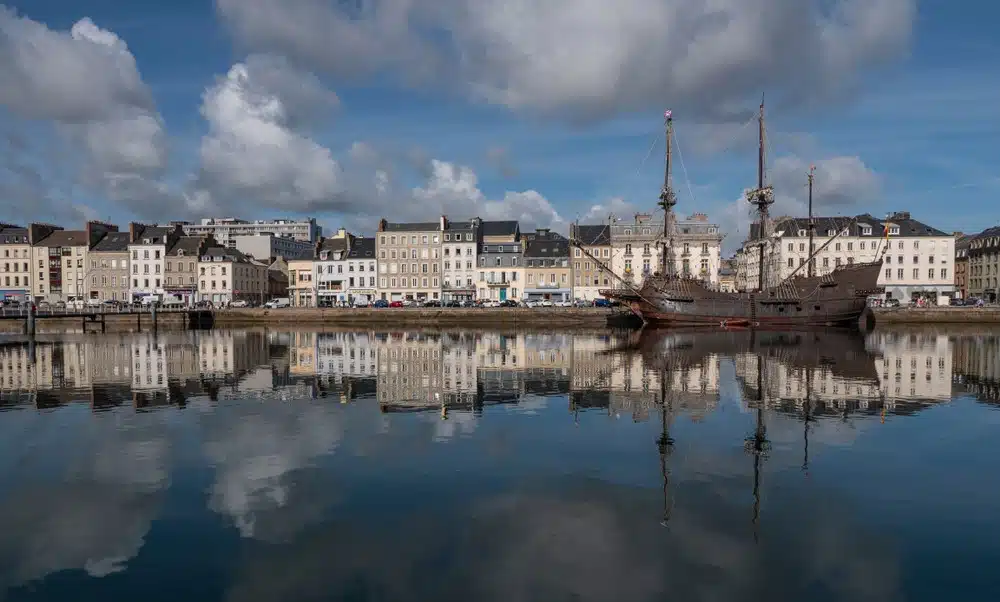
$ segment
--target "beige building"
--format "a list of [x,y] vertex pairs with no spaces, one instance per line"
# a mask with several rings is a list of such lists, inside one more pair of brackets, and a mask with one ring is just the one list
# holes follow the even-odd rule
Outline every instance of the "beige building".
[[440,222],[426,223],[391,223],[382,218],[379,223],[376,246],[378,254],[379,290],[381,298],[389,301],[404,300],[441,300],[441,242],[442,218]]
[[214,239],[198,236],[181,236],[174,239],[172,245],[167,248],[165,255],[164,278],[163,286],[165,293],[177,296],[184,300],[185,305],[192,306],[198,299],[198,263],[203,252],[208,248],[214,246]]
[[287,291],[291,306],[296,307],[315,307],[317,303],[317,296],[316,283],[314,279],[314,259],[302,259],[300,260],[291,260],[287,261],[288,271],[288,278]]
[[611,272],[612,250],[609,225],[583,225],[571,224],[570,238],[578,244],[572,250],[572,266],[573,298],[591,301],[599,297],[601,289],[615,288],[617,283]]
[[988,302],[993,302],[997,301],[1000,275],[1000,227],[994,227],[983,231],[977,235],[969,242],[967,255],[968,267],[968,296],[972,298],[978,298]]
[[[611,238],[613,250],[612,269],[636,287],[640,286],[647,275],[659,272],[661,267],[661,256],[664,243],[664,228],[662,216],[655,218],[649,214],[637,214],[632,221],[614,221],[611,226]],[[680,276],[702,280],[713,288],[718,286],[718,272],[720,264],[722,234],[718,225],[709,222],[707,215],[698,213],[676,222],[673,244],[673,270]]]
[[109,232],[117,232],[117,226],[98,222],[88,222],[84,230],[70,231],[53,226],[32,224],[29,228],[29,239],[32,243],[32,264],[38,273],[32,282],[33,294],[36,300],[45,300],[51,302],[84,302],[88,297],[90,269],[87,256],[90,248],[95,245]]
[[522,236],[524,272],[524,300],[529,301],[545,300],[556,301],[567,301],[573,299],[572,276],[569,261],[569,241],[564,237],[545,229],[539,229],[534,234]]
[[2,281],[0,281],[0,299],[8,299],[20,301],[26,301],[31,295],[30,275],[31,271],[31,246],[29,242],[28,228],[10,224],[0,223],[0,250],[2,250]]
[[130,237],[128,232],[109,232],[89,251],[89,279],[88,298],[103,301],[115,301],[126,302],[130,299],[129,270],[129,249]]
[[210,247],[203,251],[198,264],[199,278],[198,294],[201,301],[210,301],[217,306],[239,300],[258,303],[267,293],[267,265],[253,261],[241,252],[235,249],[219,247]]

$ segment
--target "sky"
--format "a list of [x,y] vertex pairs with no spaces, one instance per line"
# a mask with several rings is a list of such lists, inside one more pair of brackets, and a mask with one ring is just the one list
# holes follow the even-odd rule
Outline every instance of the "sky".
[[979,231],[999,221],[990,200],[1000,190],[997,100],[1000,95],[1000,41],[990,29],[1000,16],[998,3],[967,0],[960,11],[943,0],[455,0],[179,0],[167,3],[108,0],[17,0],[0,6],[0,222],[48,221],[79,228],[86,219],[148,222],[220,216],[251,218],[315,216],[325,228],[372,233],[380,216],[396,222],[449,218],[520,219],[523,228],[548,227],[565,231],[571,222],[596,223],[654,209],[663,176],[663,111],[673,110],[676,136],[673,182],[681,215],[703,212],[722,226],[728,251],[746,238],[750,207],[742,193],[756,183],[756,130],[752,118],[763,96],[766,105],[768,182],[776,188],[775,214],[805,214],[807,171],[815,164],[815,212],[828,216],[901,211],[945,231]]

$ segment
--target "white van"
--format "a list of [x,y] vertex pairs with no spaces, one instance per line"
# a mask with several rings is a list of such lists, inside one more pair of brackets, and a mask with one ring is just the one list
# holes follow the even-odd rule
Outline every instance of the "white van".
[[276,298],[267,302],[264,307],[267,308],[273,309],[290,307],[290,298]]

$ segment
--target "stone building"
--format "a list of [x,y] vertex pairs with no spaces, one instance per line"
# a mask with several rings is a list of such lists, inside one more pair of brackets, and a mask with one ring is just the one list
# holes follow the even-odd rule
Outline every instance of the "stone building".
[[379,278],[379,291],[381,298],[390,301],[403,300],[424,301],[441,299],[441,222],[409,223],[393,223],[381,218],[378,227],[377,243]]
[[968,254],[970,245],[976,235],[965,235],[956,231],[955,236],[955,289],[957,297],[963,299],[968,298],[969,270],[969,258]]
[[[650,214],[637,214],[632,222],[614,221],[611,226],[612,260],[612,270],[639,288],[646,277],[660,270],[662,249],[664,244],[664,229],[662,216],[654,217]],[[698,213],[676,221],[673,245],[673,267],[676,274],[704,281],[713,288],[718,286],[718,272],[720,265],[722,235],[718,225],[710,222],[706,214]]]
[[524,300],[528,301],[537,300],[566,301],[573,299],[572,276],[569,260],[569,243],[566,238],[547,229],[539,229],[533,234],[522,237],[523,248]]
[[198,295],[202,301],[210,301],[215,305],[223,305],[239,300],[255,303],[260,303],[267,293],[267,265],[252,260],[236,249],[217,247],[210,247],[203,250],[198,263],[199,279]]
[[612,253],[609,225],[583,225],[571,224],[569,236],[585,249],[586,253],[576,246],[572,250],[573,298],[591,301],[599,297],[601,289],[615,288],[617,283],[611,271]]
[[321,241],[316,252],[316,257],[313,263],[314,275],[313,279],[316,289],[316,303],[318,307],[331,307],[346,303],[348,295],[347,288],[347,254],[354,237],[346,232],[341,236],[328,238]]
[[165,272],[164,289],[165,293],[178,296],[184,301],[185,305],[192,306],[198,299],[198,263],[202,254],[206,249],[216,245],[213,238],[201,236],[178,236],[167,250],[165,257]]
[[477,258],[478,266],[477,285],[478,299],[502,301],[510,299],[519,300],[523,292],[523,270],[521,236],[518,221],[483,221],[480,230],[481,247]]
[[114,301],[125,302],[129,300],[130,283],[129,266],[129,250],[130,238],[128,232],[109,232],[90,250],[89,257],[90,271],[88,292],[89,298],[104,301]]
[[981,298],[990,303],[997,301],[998,285],[998,278],[1000,278],[1000,226],[987,229],[973,237],[969,243],[968,254],[968,288],[970,297]]
[[377,279],[376,238],[357,237],[352,240],[347,256],[347,284],[348,302],[355,305],[372,303],[378,298]]
[[130,242],[129,246],[131,277],[131,296],[133,301],[149,297],[162,298],[166,291],[164,287],[165,277],[165,254],[184,233],[180,226],[165,227],[135,223],[129,223]]
[[36,300],[44,300],[50,302],[85,302],[89,295],[90,269],[88,259],[89,249],[98,243],[103,236],[109,232],[117,231],[117,226],[96,222],[88,222],[83,230],[64,230],[58,227],[40,224],[32,224],[29,228],[29,238],[32,242],[32,264],[38,269],[37,278],[33,279],[33,294]]
[[288,260],[288,275],[287,292],[290,304],[294,307],[316,307],[316,288],[314,280],[314,259]]
[[453,222],[442,216],[442,295],[444,301],[453,301],[473,300],[476,295],[476,270],[481,220],[477,218],[469,221]]
[[0,223],[0,248],[2,255],[3,280],[0,284],[0,299],[6,300],[27,301],[31,296],[31,245],[29,241],[28,228],[12,224]]

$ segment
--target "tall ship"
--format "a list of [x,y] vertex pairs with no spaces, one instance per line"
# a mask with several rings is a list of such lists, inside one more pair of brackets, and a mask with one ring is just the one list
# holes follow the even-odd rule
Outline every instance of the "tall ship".
[[[780,238],[775,237],[769,208],[774,202],[773,187],[766,184],[766,171],[764,106],[762,102],[758,115],[759,131],[757,186],[746,193],[747,201],[754,206],[755,219],[746,248],[752,251],[750,261],[757,266],[757,282],[754,290],[734,292],[716,290],[699,279],[677,273],[674,244],[677,234],[674,210],[677,200],[672,184],[671,163],[673,128],[672,111],[665,112],[665,160],[664,181],[658,204],[664,215],[659,268],[644,279],[639,288],[626,279],[615,276],[624,286],[600,290],[601,295],[625,303],[646,325],[661,326],[784,327],[870,326],[872,318],[867,302],[869,296],[882,292],[878,284],[885,248],[873,262],[840,264],[824,275],[816,275],[814,258],[844,232],[840,230],[817,249],[814,244],[815,228],[812,211],[812,171],[809,175],[810,186],[808,231],[810,256],[784,279],[774,263],[780,254]],[[586,249],[583,241],[573,240],[573,244],[592,260],[597,261]]]

